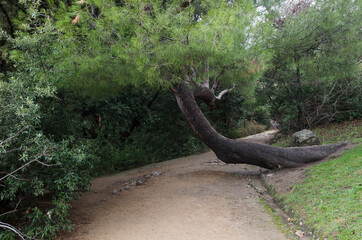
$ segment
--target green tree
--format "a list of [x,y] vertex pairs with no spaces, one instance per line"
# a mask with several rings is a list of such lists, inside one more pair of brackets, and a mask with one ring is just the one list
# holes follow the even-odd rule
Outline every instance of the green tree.
[[[284,117],[283,125],[293,125],[290,123],[296,119],[295,129],[301,129],[307,126],[311,127],[319,122],[334,119],[338,115],[347,111],[360,112],[361,110],[353,99],[361,101],[354,97],[360,87],[358,64],[359,55],[361,48],[359,23],[361,18],[361,3],[357,1],[315,1],[302,0],[282,5],[283,12],[278,18],[274,18],[275,34],[274,40],[271,44],[275,52],[273,65],[265,75],[263,88],[261,92],[268,93],[270,103],[279,111],[279,115],[289,116],[290,120]],[[289,107],[291,101],[296,105],[296,111]],[[278,101],[278,93],[280,96]]]

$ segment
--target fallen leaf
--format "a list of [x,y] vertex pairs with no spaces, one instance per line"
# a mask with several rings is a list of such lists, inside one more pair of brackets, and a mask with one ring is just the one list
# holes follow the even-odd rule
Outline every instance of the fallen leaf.
[[75,24],[79,22],[79,14],[77,14],[74,20],[71,21],[72,24]]
[[299,230],[295,232],[296,235],[301,238],[305,235],[305,232],[304,232],[300,230]]

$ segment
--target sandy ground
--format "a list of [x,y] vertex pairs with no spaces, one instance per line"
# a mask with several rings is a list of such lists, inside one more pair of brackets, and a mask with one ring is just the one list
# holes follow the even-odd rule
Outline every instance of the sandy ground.
[[[118,239],[133,240],[263,240],[279,240],[288,239],[278,229],[271,217],[260,203],[260,197],[254,189],[248,185],[248,180],[259,181],[258,176],[262,169],[258,167],[246,165],[228,165],[221,163],[211,151],[203,154],[177,159],[125,172],[119,174],[95,179],[92,184],[91,191],[84,194],[80,200],[73,202],[71,216],[76,225],[76,230],[60,239],[89,240],[114,240]],[[133,186],[125,191],[115,193],[114,189],[119,191],[124,185],[152,172],[163,172],[158,177],[150,177],[143,183],[138,186]],[[269,131],[246,139],[255,142],[263,142],[272,137],[273,133]]]

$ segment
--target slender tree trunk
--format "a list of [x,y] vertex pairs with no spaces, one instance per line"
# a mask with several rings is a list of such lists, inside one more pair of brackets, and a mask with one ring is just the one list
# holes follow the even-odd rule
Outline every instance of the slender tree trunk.
[[7,30],[9,31],[7,31],[10,35],[13,39],[14,37],[14,30],[15,32],[13,25],[13,24],[8,13],[5,8],[0,1],[0,9],[3,13],[5,16],[8,23],[8,28]]
[[297,65],[296,74],[297,90],[296,103],[298,111],[298,129],[300,130],[304,128],[304,121],[302,103],[302,91],[301,82],[300,69]]
[[210,124],[201,111],[197,104],[192,91],[187,83],[182,82],[174,86],[173,90],[179,107],[184,116],[195,132],[207,146],[213,150],[218,158],[224,162],[235,164],[242,163],[260,166],[266,168],[286,168],[297,167],[307,163],[317,161],[322,159],[333,153],[343,146],[347,145],[347,143],[342,143],[329,145],[298,148],[279,148],[271,146],[228,139],[217,132]]
[[[128,138],[132,133],[136,127],[138,127],[140,123],[136,116],[134,116],[131,118],[131,122],[127,129],[127,133],[126,131],[123,136],[124,138]],[[160,92],[158,90],[153,96],[151,100],[146,105],[148,109],[150,109],[152,105],[156,100]]]

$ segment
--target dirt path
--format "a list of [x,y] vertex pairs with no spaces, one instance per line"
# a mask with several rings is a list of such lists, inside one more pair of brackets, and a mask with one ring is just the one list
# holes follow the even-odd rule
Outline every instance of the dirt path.
[[[211,151],[203,154],[182,158],[125,172],[111,176],[98,178],[93,181],[91,191],[84,194],[80,200],[74,202],[71,215],[77,226],[76,231],[62,239],[111,240],[121,239],[130,240],[246,240],[273,239],[277,240],[288,239],[276,227],[271,217],[260,203],[259,197],[255,190],[248,185],[248,179],[258,180],[257,176],[262,169],[247,165],[228,165],[221,163]],[[247,138],[248,141],[262,142],[273,135],[271,131]],[[145,182],[132,186],[123,192],[118,191],[128,185],[136,179],[143,179]],[[138,178],[153,172],[163,173],[155,177]],[[118,190],[116,194],[114,190]]]

